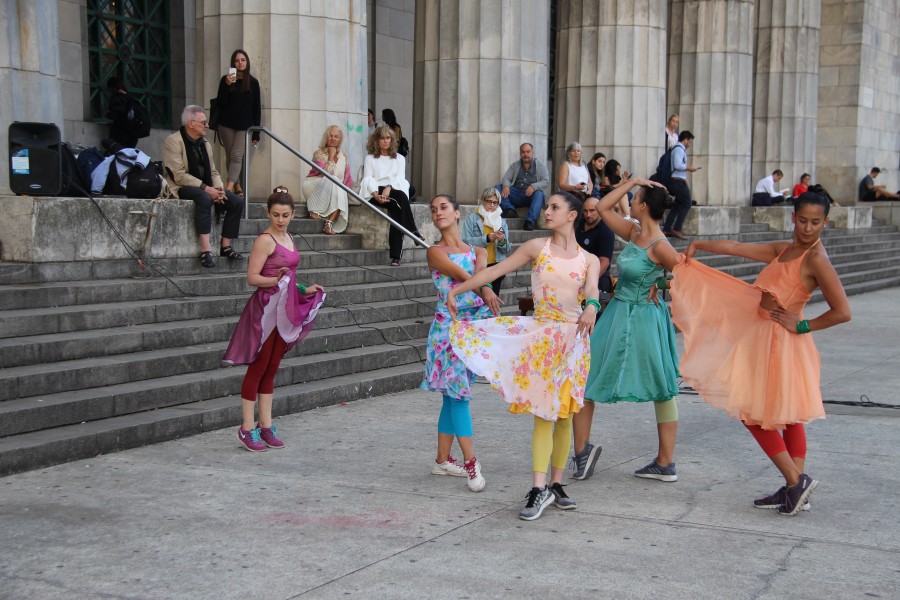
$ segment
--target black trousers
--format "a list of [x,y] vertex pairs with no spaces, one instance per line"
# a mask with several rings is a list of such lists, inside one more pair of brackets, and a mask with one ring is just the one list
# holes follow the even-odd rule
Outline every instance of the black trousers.
[[[198,235],[209,234],[211,230],[211,210],[214,204],[209,194],[199,187],[186,186],[178,189],[178,198],[192,200],[195,204],[195,230]],[[222,237],[233,239],[238,238],[241,219],[243,215],[245,200],[233,193],[225,190],[226,197],[224,205],[225,216],[222,228]]]
[[[392,188],[389,197],[393,200],[386,205],[382,205],[370,199],[373,204],[386,207],[389,216],[405,228],[419,237],[418,230],[411,211],[409,198],[402,191]],[[391,225],[388,237],[390,259],[399,261],[402,257],[404,234],[401,230]],[[379,186],[377,194],[381,195],[386,186]]]
[[675,206],[669,211],[662,228],[665,233],[672,230],[681,231],[685,219],[692,205],[692,200],[690,188],[685,180],[672,178],[668,183],[668,190],[675,198]]

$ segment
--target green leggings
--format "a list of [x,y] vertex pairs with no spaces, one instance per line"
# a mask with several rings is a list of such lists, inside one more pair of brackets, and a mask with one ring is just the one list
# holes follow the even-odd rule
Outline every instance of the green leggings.
[[572,435],[572,418],[558,419],[555,423],[535,416],[532,442],[533,472],[547,472],[548,460],[553,468],[564,469],[568,458]]
[[657,424],[675,421],[678,421],[678,409],[674,398],[666,401],[655,401],[654,404]]

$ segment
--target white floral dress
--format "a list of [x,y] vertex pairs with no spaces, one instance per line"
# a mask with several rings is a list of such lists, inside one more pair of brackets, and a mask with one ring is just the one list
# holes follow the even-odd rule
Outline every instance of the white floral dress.
[[575,258],[567,259],[553,256],[549,237],[534,263],[532,273],[532,290],[535,308],[534,317],[499,317],[474,321],[457,321],[451,327],[450,340],[454,350],[470,370],[485,377],[510,405],[509,410],[514,413],[529,413],[546,420],[566,418],[577,412],[583,404],[585,384],[590,365],[589,337],[577,334],[577,320],[581,314],[587,270],[587,259],[582,249]]

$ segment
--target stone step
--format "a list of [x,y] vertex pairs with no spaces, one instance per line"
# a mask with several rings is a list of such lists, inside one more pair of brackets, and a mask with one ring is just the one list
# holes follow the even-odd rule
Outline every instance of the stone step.
[[753,222],[746,223],[742,221],[740,225],[740,234],[752,233],[761,232],[766,232],[769,230],[769,226],[764,223],[751,223]]
[[[240,396],[229,395],[165,408],[47,429],[0,439],[0,477],[11,474],[196,434],[226,427],[237,427],[241,420]],[[292,385],[278,388],[273,402],[273,414],[278,416],[415,388],[422,379],[422,366],[416,362],[365,373],[358,373]],[[289,443],[303,432],[279,431]]]
[[[246,367],[219,367],[220,354],[214,359],[215,366],[205,369],[174,371],[148,380],[115,381],[104,379],[108,384],[61,392],[47,393],[0,402],[0,437],[159,408],[239,393]],[[421,370],[425,355],[425,337],[411,340],[404,338],[370,345],[299,356],[290,351],[282,361],[274,384],[278,387],[362,372],[369,372],[400,364],[417,363]],[[399,336],[387,331],[389,338]]]

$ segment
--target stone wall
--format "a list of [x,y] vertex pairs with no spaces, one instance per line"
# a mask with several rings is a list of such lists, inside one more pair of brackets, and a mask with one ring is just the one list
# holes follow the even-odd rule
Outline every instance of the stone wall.
[[875,0],[853,1],[822,0],[819,84],[819,110],[816,161],[817,180],[841,203],[856,201],[859,182],[874,165],[883,170],[877,183],[895,191],[900,185],[898,175],[898,149],[900,145],[900,14],[895,0]]

